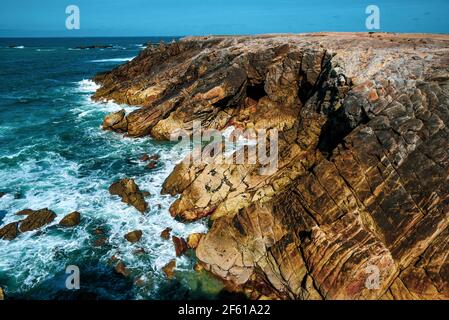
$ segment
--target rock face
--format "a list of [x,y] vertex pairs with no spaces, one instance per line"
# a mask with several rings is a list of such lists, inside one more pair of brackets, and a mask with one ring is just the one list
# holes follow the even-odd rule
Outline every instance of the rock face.
[[63,218],[59,223],[60,226],[63,227],[72,227],[76,226],[80,223],[81,219],[81,215],[79,212],[75,211],[74,211]]
[[182,129],[192,133],[193,121],[201,120],[203,128],[277,129],[278,169],[262,176],[260,163],[227,164],[218,156],[208,163],[179,163],[164,183],[163,192],[181,197],[169,208],[172,216],[189,221],[208,216],[213,220],[212,228],[198,243],[196,254],[205,269],[227,281],[252,298],[315,299],[449,299],[449,127],[449,35],[335,34],[273,35],[251,37],[208,37],[186,38],[176,43],[148,48],[132,61],[94,79],[103,86],[94,94],[96,99],[106,98],[143,107],[126,116],[128,136],[149,136],[166,141],[174,131]]
[[136,184],[133,179],[129,179],[125,178],[114,183],[109,187],[109,192],[113,195],[118,195],[122,200],[122,201],[135,207],[139,212],[143,213],[147,210],[148,206],[147,202],[145,201],[144,196],[142,192]]

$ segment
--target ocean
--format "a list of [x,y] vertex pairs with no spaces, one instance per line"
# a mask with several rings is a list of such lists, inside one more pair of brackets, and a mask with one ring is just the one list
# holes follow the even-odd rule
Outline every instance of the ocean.
[[[149,138],[126,138],[118,134],[101,130],[100,126],[105,115],[123,108],[129,111],[137,108],[111,102],[97,103],[89,99],[97,87],[90,79],[99,72],[106,71],[137,56],[147,42],[171,41],[171,38],[77,38],[19,39],[5,38],[0,40],[0,189],[5,195],[0,198],[0,226],[22,219],[14,213],[20,210],[48,208],[58,215],[52,224],[36,232],[28,232],[11,241],[0,240],[0,285],[6,292],[9,299],[176,299],[215,298],[221,294],[221,284],[205,274],[197,274],[192,268],[194,261],[192,256],[177,257],[177,276],[172,280],[167,279],[160,269],[176,256],[172,241],[163,240],[159,235],[167,226],[173,229],[172,234],[185,237],[192,232],[205,232],[207,225],[203,222],[185,224],[176,221],[169,216],[168,208],[175,198],[160,195],[161,185],[176,163],[182,159],[184,151],[173,144],[153,141]],[[144,216],[109,193],[107,188],[116,180],[125,177],[134,178],[141,189],[150,192],[149,203],[150,209]],[[67,265],[79,266],[81,290],[68,290],[65,285]],[[82,216],[81,224],[74,228],[62,229],[56,226],[60,219],[72,211],[79,211]],[[139,158],[144,154],[158,154],[160,158],[158,168],[150,171]],[[122,260],[132,274],[126,278],[117,274],[111,261],[112,256]],[[135,244],[129,244],[124,238],[124,234],[137,229],[143,230],[142,240]],[[76,46],[93,44],[112,45],[112,48],[79,50]],[[99,237],[94,231],[99,228],[103,230],[107,239],[104,245],[95,245]]]

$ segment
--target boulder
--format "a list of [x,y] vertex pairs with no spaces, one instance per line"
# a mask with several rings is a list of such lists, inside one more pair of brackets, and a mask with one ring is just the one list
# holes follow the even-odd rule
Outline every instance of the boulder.
[[148,209],[148,205],[144,198],[143,194],[138,187],[133,179],[128,179],[126,178],[113,183],[109,188],[109,192],[113,195],[118,195],[122,200],[122,202],[129,204],[135,207],[139,212],[143,213]]
[[172,231],[172,228],[168,227],[162,231],[160,235],[164,240],[169,240],[171,231]]
[[20,233],[20,232],[18,228],[19,222],[13,222],[3,226],[0,230],[0,239],[7,240],[12,240],[16,238]]
[[59,226],[64,227],[72,227],[77,226],[80,222],[81,218],[81,214],[79,212],[75,211],[66,216],[59,222]]
[[176,256],[178,257],[180,256],[187,251],[188,247],[187,242],[181,237],[172,236],[172,240],[175,248]]
[[140,230],[136,230],[125,234],[124,238],[129,242],[133,243],[137,242],[141,239],[143,232]]
[[102,126],[103,130],[110,130],[122,133],[127,131],[127,124],[126,113],[124,109],[122,109],[122,110],[108,114],[104,119]]
[[162,270],[165,274],[168,279],[172,279],[173,278],[175,273],[174,270],[176,267],[176,260],[171,260],[168,264],[163,267]]
[[32,231],[40,228],[52,222],[56,218],[56,214],[52,211],[46,208],[44,209],[36,210],[31,213],[23,220],[19,223],[19,231],[22,232]]

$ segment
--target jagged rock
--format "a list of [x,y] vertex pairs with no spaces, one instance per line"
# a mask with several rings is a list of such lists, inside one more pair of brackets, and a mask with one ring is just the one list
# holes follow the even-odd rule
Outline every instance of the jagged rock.
[[199,243],[199,242],[204,235],[205,234],[199,233],[191,233],[187,238],[187,244],[190,249],[196,249]]
[[137,242],[141,239],[143,232],[140,230],[137,230],[130,232],[125,235],[124,238],[129,242],[133,243]]
[[0,229],[0,239],[7,240],[12,240],[16,238],[20,233],[19,229],[18,228],[19,222],[13,222],[6,225]]
[[188,248],[187,242],[181,237],[172,236],[172,240],[175,248],[176,256],[178,257],[182,255]]
[[162,231],[160,235],[164,240],[169,240],[171,231],[172,231],[172,228],[168,227]]
[[102,124],[102,128],[105,130],[110,130],[122,133],[127,131],[127,120],[125,116],[126,112],[123,108],[122,110],[108,114],[104,119],[103,123]]
[[15,214],[18,215],[28,215],[33,213],[34,211],[30,209],[26,209],[19,211]]
[[251,299],[275,298],[312,299],[449,299],[449,258],[447,254],[449,219],[449,98],[449,35],[435,35],[320,33],[320,34],[185,38],[173,44],[147,48],[136,59],[94,79],[102,86],[93,97],[144,106],[127,115],[127,134],[131,136],[150,135],[157,139],[169,139],[173,131],[182,130],[192,134],[193,121],[202,121],[203,129],[224,129],[232,125],[236,129],[278,129],[278,160],[276,170],[261,175],[262,163],[228,164],[218,155],[208,163],[180,162],[164,183],[162,193],[181,196],[169,207],[172,216],[188,221],[210,216],[213,225],[196,247],[196,255],[206,270],[248,293]]
[[167,265],[162,268],[162,270],[165,274],[168,279],[172,279],[173,278],[175,273],[174,270],[176,267],[176,260],[171,260]]
[[56,218],[56,214],[52,211],[46,208],[44,209],[37,210],[27,215],[26,219],[20,221],[18,228],[20,232],[24,232],[31,231],[38,229],[52,222]]
[[139,212],[143,213],[147,210],[148,206],[147,202],[146,202],[142,193],[139,188],[136,184],[133,179],[129,179],[125,178],[114,183],[109,187],[109,192],[113,195],[117,195],[121,197],[122,201],[135,207]]
[[63,218],[59,223],[60,226],[63,227],[72,227],[77,226],[80,222],[81,218],[81,214],[79,213],[80,212],[74,211]]

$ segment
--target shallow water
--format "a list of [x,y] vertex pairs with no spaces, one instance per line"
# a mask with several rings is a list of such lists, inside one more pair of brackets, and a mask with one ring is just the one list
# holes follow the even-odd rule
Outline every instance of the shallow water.
[[[0,39],[0,191],[7,194],[0,199],[0,225],[19,220],[15,212],[27,208],[35,209],[49,208],[58,215],[53,224],[37,232],[24,233],[11,242],[0,240],[0,284],[10,298],[43,299],[141,299],[214,298],[221,288],[220,284],[205,275],[195,276],[192,270],[193,258],[183,257],[177,259],[178,277],[173,281],[166,280],[159,269],[175,257],[173,244],[160,238],[160,232],[167,227],[173,228],[172,234],[186,237],[189,233],[206,231],[205,222],[185,224],[173,220],[168,213],[168,207],[174,200],[173,196],[160,196],[161,185],[174,166],[183,157],[183,151],[172,144],[143,139],[124,138],[116,133],[101,131],[100,126],[103,118],[107,113],[124,108],[128,111],[134,110],[132,106],[121,106],[114,103],[95,103],[89,99],[97,87],[90,79],[97,73],[111,68],[138,55],[142,44],[154,39],[108,38],[104,39]],[[108,187],[113,181],[125,177],[134,178],[141,189],[152,193],[148,200],[151,209],[144,215],[109,194]],[[70,291],[65,288],[65,268],[69,265],[78,265],[81,272],[81,291]],[[82,223],[75,228],[62,230],[56,225],[63,216],[75,210],[82,213]],[[133,274],[126,279],[116,275],[109,260],[113,256],[123,260]],[[160,155],[158,169],[150,170],[138,159],[144,153]],[[143,229],[143,238],[138,244],[130,244],[123,237],[126,232]],[[76,45],[93,44],[114,44],[114,49],[74,50]],[[100,237],[92,232],[97,228],[104,229],[108,240],[104,246],[94,247],[94,242]],[[132,283],[137,279],[143,280],[139,287]],[[136,254],[143,247],[145,254]]]

